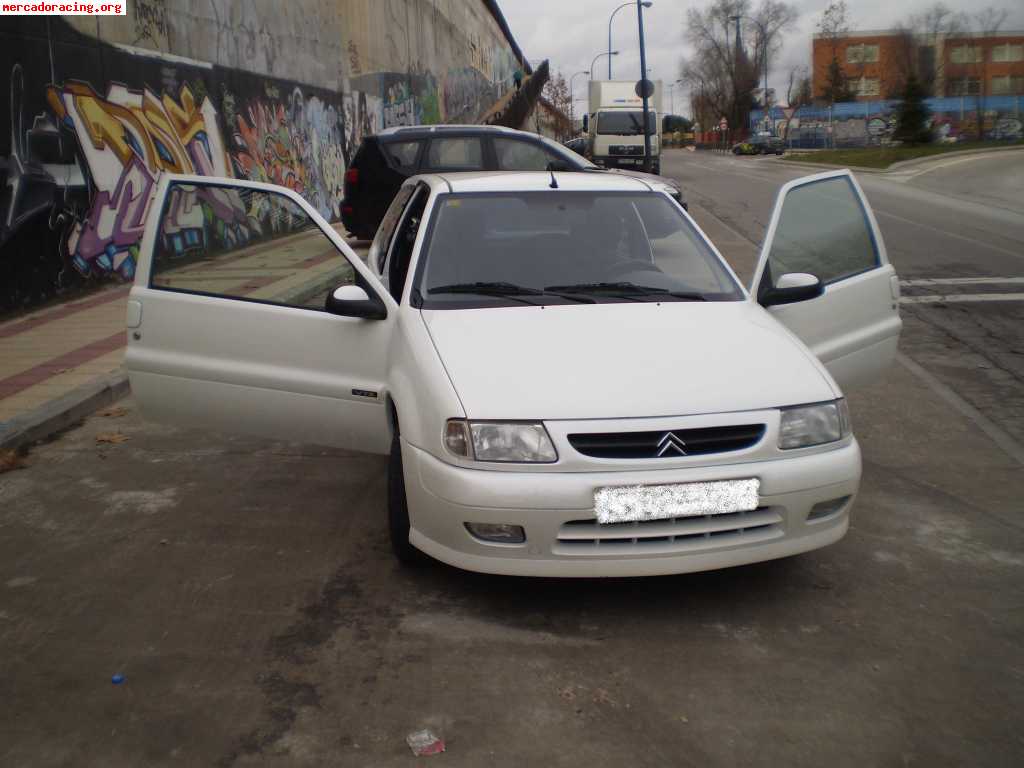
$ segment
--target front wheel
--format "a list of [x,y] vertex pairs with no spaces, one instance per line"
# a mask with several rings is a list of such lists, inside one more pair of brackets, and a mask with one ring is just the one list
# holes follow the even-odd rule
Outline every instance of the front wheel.
[[390,452],[387,477],[388,487],[387,502],[390,543],[395,556],[403,565],[419,565],[426,561],[426,556],[409,542],[410,524],[407,503],[400,438],[396,425]]

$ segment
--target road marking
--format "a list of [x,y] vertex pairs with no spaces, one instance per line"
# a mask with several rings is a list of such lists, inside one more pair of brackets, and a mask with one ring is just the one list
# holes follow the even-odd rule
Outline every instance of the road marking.
[[994,284],[1015,284],[1024,283],[1024,277],[974,277],[972,278],[944,278],[910,279],[899,281],[903,287],[919,286],[946,285],[971,285]]
[[1024,293],[1005,293],[1001,294],[954,294],[901,297],[900,304],[961,303],[1024,301]]
[[887,217],[948,237],[964,241],[972,245],[1021,259],[1022,253],[1018,251],[1013,251],[977,240],[977,239],[927,225],[883,210],[878,205],[873,205],[872,209],[876,217],[880,216]]
[[987,435],[1004,451],[1018,463],[1024,465],[1024,446],[920,365],[902,353],[898,353],[896,358],[899,363],[920,379],[937,395],[959,413],[967,418]]

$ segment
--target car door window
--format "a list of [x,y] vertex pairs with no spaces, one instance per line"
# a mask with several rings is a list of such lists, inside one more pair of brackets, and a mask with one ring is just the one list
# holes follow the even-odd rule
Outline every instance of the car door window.
[[409,267],[413,249],[422,220],[429,192],[425,186],[420,185],[415,188],[415,193],[407,207],[392,241],[385,268],[386,284],[390,293],[396,301],[400,301]]
[[426,165],[432,169],[463,170],[483,170],[483,155],[482,142],[479,137],[451,137],[449,138],[435,138],[430,142]]
[[880,264],[879,252],[865,210],[850,179],[844,176],[812,181],[789,190],[782,207],[767,260],[767,271],[773,281],[785,273],[806,273],[814,275],[824,284],[830,284],[875,268]]
[[377,273],[383,276],[386,283],[385,262],[395,229],[410,198],[417,188],[411,185],[401,187],[389,206],[377,230],[376,234],[369,250],[367,259],[369,264],[376,269]]
[[156,289],[207,295],[221,298],[323,310],[328,291],[355,282],[355,269],[319,226],[294,200],[280,193],[258,189],[175,182],[170,185],[161,214],[154,248],[149,287]]
[[384,144],[384,151],[393,167],[400,171],[410,172],[416,170],[418,156],[421,142],[417,141],[404,141],[402,142],[393,142]]
[[517,171],[546,171],[550,163],[566,164],[566,160],[558,156],[535,143],[516,139],[494,138],[494,143],[498,170]]

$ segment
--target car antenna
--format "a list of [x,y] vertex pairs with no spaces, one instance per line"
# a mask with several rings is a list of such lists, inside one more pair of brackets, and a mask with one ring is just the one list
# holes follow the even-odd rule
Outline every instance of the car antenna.
[[559,188],[554,172],[554,163],[549,163],[548,166],[549,173],[551,174],[551,182],[549,185],[550,188],[555,189]]

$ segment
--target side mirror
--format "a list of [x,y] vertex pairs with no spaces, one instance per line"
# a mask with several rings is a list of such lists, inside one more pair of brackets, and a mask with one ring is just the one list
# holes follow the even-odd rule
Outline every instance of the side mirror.
[[375,296],[371,298],[365,289],[356,285],[344,285],[337,288],[328,295],[325,304],[326,312],[342,316],[355,317],[371,320],[379,320],[387,318],[386,306]]
[[582,128],[584,132],[587,132],[589,128],[589,117],[585,114],[582,118]]
[[805,273],[788,273],[781,276],[774,287],[768,287],[760,292],[758,298],[759,303],[765,307],[794,303],[816,298],[824,293],[824,286],[816,276]]

